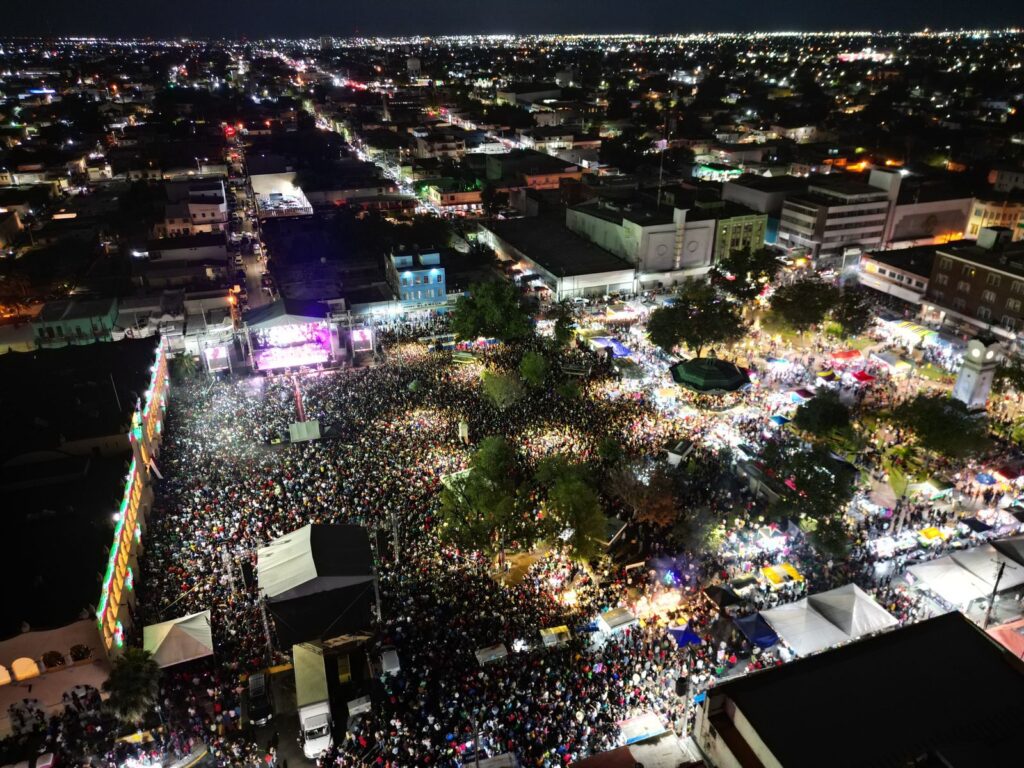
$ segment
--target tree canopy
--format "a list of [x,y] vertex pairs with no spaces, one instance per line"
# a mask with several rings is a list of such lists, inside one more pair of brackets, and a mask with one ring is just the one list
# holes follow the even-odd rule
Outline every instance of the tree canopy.
[[440,495],[439,518],[439,534],[442,540],[469,551],[479,551],[490,557],[503,553],[513,542],[526,547],[537,537],[537,526],[520,508],[517,502],[516,489],[518,474],[515,452],[504,438],[491,436],[484,439],[471,459],[469,470],[446,478]]
[[500,410],[504,410],[517,401],[523,394],[522,380],[514,373],[503,373],[485,370],[481,377],[484,394],[491,403]]
[[985,445],[987,429],[984,421],[971,415],[964,404],[943,394],[920,393],[912,399],[901,404],[893,412],[894,419],[905,428],[913,432],[921,446],[937,453],[949,456],[963,456],[981,449]]
[[566,347],[572,339],[572,330],[576,322],[576,311],[574,306],[570,301],[563,299],[552,306],[552,314],[554,321],[553,335],[555,346],[560,349]]
[[737,307],[719,296],[713,286],[706,284],[688,284],[682,288],[671,306],[660,307],[651,313],[647,325],[648,335],[653,343],[669,353],[681,345],[691,349],[698,358],[706,348],[733,341],[743,336],[744,326]]
[[674,494],[674,485],[665,465],[661,464],[647,472],[644,466],[624,465],[614,468],[609,475],[607,488],[629,508],[637,522],[647,523],[660,527],[667,527],[675,522],[678,511]]
[[772,507],[777,515],[796,517],[815,543],[831,554],[841,553],[848,545],[844,518],[846,507],[852,498],[857,472],[852,465],[835,459],[825,447],[817,446],[805,451],[795,444],[768,443],[764,453],[765,466],[775,481],[773,487],[780,498]]
[[794,418],[795,424],[800,428],[817,435],[824,435],[838,429],[843,429],[849,426],[850,420],[849,408],[841,402],[837,392],[830,390],[820,391],[813,399],[804,403],[798,408]]
[[603,538],[606,534],[606,519],[597,493],[592,484],[586,466],[573,462],[563,455],[559,454],[544,459],[539,463],[534,479],[540,495],[544,512],[544,527],[549,537],[563,541],[571,556],[580,560],[591,560],[601,552]]
[[468,296],[461,296],[451,314],[451,328],[459,339],[470,340],[485,337],[508,341],[524,339],[532,333],[532,323],[529,315],[523,306],[517,288],[510,283],[501,281],[472,284]]
[[525,353],[520,363],[519,369],[523,380],[527,384],[532,387],[539,387],[543,385],[548,372],[548,363],[544,356],[539,352],[532,350]]
[[873,312],[871,306],[860,292],[848,288],[843,290],[837,302],[831,312],[831,319],[840,326],[842,338],[847,338],[861,334],[869,327],[873,318]]
[[127,724],[137,724],[153,707],[158,702],[160,669],[150,652],[139,648],[129,647],[117,658],[113,661],[109,677],[103,684],[103,689],[110,694],[106,704],[118,719]]
[[782,320],[795,330],[802,332],[822,322],[827,314],[835,307],[840,297],[839,289],[816,278],[807,277],[777,288],[771,299],[771,308]]
[[774,279],[781,265],[776,255],[767,249],[761,248],[752,251],[739,249],[732,250],[716,263],[711,272],[712,283],[723,292],[742,302],[752,301]]

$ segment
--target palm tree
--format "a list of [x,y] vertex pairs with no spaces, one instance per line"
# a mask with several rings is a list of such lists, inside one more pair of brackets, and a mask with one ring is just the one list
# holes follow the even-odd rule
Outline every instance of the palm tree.
[[128,648],[121,656],[114,661],[109,678],[103,683],[103,689],[110,694],[107,705],[117,718],[127,724],[136,724],[150,711],[157,702],[159,694],[159,681],[160,669],[149,651],[138,648]]

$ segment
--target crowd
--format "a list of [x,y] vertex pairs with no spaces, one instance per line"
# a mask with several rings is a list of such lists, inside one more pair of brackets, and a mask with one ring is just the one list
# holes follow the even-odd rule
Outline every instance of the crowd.
[[[339,725],[336,744],[320,758],[320,766],[455,766],[474,751],[516,752],[524,766],[560,766],[619,744],[618,721],[651,710],[679,732],[686,729],[687,699],[726,676],[782,662],[779,654],[751,646],[734,628],[729,616],[752,612],[852,581],[871,591],[902,622],[918,620],[927,610],[913,594],[881,576],[870,540],[890,533],[892,522],[866,515],[850,527],[851,556],[835,562],[815,551],[798,529],[764,525],[765,504],[738,482],[721,447],[775,440],[765,421],[779,390],[806,382],[834,349],[823,342],[785,376],[766,375],[763,385],[716,410],[700,412],[658,400],[660,382],[632,383],[614,378],[610,359],[576,348],[558,362],[591,370],[575,392],[552,386],[538,388],[502,410],[482,396],[478,377],[483,366],[513,370],[523,349],[502,346],[476,351],[476,361],[458,363],[414,339],[441,329],[435,325],[382,329],[383,356],[366,369],[174,383],[159,463],[161,477],[145,538],[136,627],[210,608],[216,657],[165,671],[161,680],[159,750],[181,756],[205,743],[220,765],[249,766],[275,763],[275,745],[257,742],[241,720],[245,674],[288,658],[261,615],[255,573],[257,548],[308,523],[357,523],[386,533],[377,557],[382,602],[375,643],[397,649],[402,671],[383,679],[371,712]],[[655,566],[629,569],[604,561],[587,568],[570,562],[554,549],[501,585],[473,555],[443,547],[434,533],[436,499],[443,476],[466,468],[473,443],[491,434],[506,436],[528,464],[556,452],[580,461],[601,461],[603,447],[612,442],[630,459],[649,463],[672,438],[687,437],[698,446],[676,478],[675,495],[689,522],[666,533],[647,523],[631,526],[618,552],[651,559]],[[638,624],[609,636],[592,631],[597,613],[621,605],[644,608]],[[289,445],[284,439],[300,398],[306,418],[320,421],[322,440]],[[804,579],[775,588],[754,580],[761,568],[784,561],[797,563]],[[715,606],[702,595],[703,588],[749,579],[740,607]],[[908,504],[902,525],[938,522],[935,506]],[[572,629],[568,644],[543,648],[538,631],[563,624]],[[688,623],[704,642],[680,649],[665,628]],[[474,652],[501,642],[512,652],[507,659],[481,667]],[[663,371],[664,361],[635,337],[643,367]],[[884,377],[865,408],[899,392]],[[459,423],[469,424],[470,446],[459,440]],[[690,546],[711,539],[714,547]]]

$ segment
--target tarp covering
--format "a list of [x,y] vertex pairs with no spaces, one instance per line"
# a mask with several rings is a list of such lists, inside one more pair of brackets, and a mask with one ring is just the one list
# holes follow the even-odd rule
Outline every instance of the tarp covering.
[[968,570],[959,565],[950,557],[944,557],[936,560],[911,566],[908,570],[924,586],[950,604],[956,606],[964,605],[976,599],[985,597],[989,591],[985,583],[976,577]]
[[836,360],[847,361],[860,358],[862,355],[860,351],[855,349],[850,349],[848,350],[833,352],[830,356]]
[[257,574],[259,587],[269,601],[284,600],[373,581],[374,576],[368,536],[362,527],[353,525],[314,525],[310,524],[275,540],[258,551]]
[[763,612],[763,616],[779,636],[799,655],[808,655],[837,644],[850,641],[868,634],[895,626],[898,622],[866,593],[855,585],[849,584],[842,587],[813,595],[797,602],[780,606]]
[[1024,567],[1024,536],[1018,536],[999,540],[993,543],[994,548],[1007,558]]
[[257,579],[260,590],[264,593],[281,642],[288,645],[315,640],[323,640],[369,629],[374,598],[374,573],[368,535],[364,527],[353,525],[308,525],[280,538],[257,552]]
[[811,607],[852,638],[854,638],[895,626],[898,622],[870,596],[853,583],[839,588],[809,596],[807,599]]
[[1024,618],[1019,620],[993,628],[987,629],[988,634],[1009,650],[1019,658],[1024,658]]
[[302,707],[330,700],[323,648],[309,643],[303,643],[292,646],[292,651],[296,690],[297,707]]
[[1024,585],[1024,569],[1015,562],[1004,555],[990,543],[982,546],[959,552],[953,553],[950,557],[980,580],[986,584],[990,589],[995,586],[996,575],[1000,564],[1006,564],[999,582],[1000,591]]
[[143,648],[151,654],[158,665],[162,668],[213,655],[212,629],[210,624],[211,612],[207,610],[143,628]]
[[734,621],[737,627],[750,643],[763,649],[768,648],[778,642],[778,636],[772,628],[759,613],[736,618]]
[[668,632],[676,642],[679,648],[683,648],[689,645],[699,645],[702,641],[699,635],[696,634],[687,622],[687,625],[680,627],[669,627]]
[[866,383],[875,380],[875,377],[868,373],[864,371],[857,371],[852,374],[854,379],[861,383]]

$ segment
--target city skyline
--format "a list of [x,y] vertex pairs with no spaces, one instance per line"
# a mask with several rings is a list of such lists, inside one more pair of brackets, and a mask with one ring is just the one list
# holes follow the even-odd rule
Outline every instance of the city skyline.
[[512,34],[577,33],[582,34],[789,31],[911,31],[927,29],[1005,29],[1024,26],[1024,7],[1004,0],[983,7],[907,0],[873,8],[826,6],[794,0],[766,6],[746,0],[740,0],[727,15],[716,7],[690,7],[664,0],[653,0],[630,6],[608,0],[568,0],[557,5],[531,0],[513,6],[491,6],[470,0],[452,0],[426,8],[405,0],[385,4],[365,2],[326,3],[303,0],[287,4],[265,0],[254,0],[241,10],[232,6],[212,6],[189,0],[175,4],[176,13],[169,18],[153,0],[110,0],[82,15],[73,0],[44,0],[30,5],[17,5],[6,9],[5,28],[7,35],[55,35],[177,37],[296,37],[377,35]]

